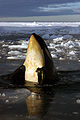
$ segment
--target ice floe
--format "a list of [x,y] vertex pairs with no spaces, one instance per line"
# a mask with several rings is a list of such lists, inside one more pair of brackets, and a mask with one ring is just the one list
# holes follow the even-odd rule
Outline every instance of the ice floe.
[[75,55],[75,51],[71,51],[70,53],[69,51],[69,55]]
[[57,58],[59,57],[55,54],[51,54],[52,58]]
[[[28,40],[31,34],[34,33],[35,33],[41,36],[45,41],[50,51],[53,58],[56,59],[62,60],[67,59],[78,60],[79,62],[80,58],[80,22],[0,22],[0,26],[4,29],[0,29],[0,38],[1,38],[0,42],[0,46],[1,48],[0,53],[1,59],[4,58],[4,54],[5,55],[7,59],[25,59],[26,53],[26,52],[28,45],[29,41]],[[27,34],[26,38],[20,35],[24,35],[21,33],[25,33]],[[14,34],[14,39],[13,39],[12,35],[13,36]],[[10,39],[8,39],[9,38],[10,36]],[[7,40],[6,39],[7,37]]]
[[19,49],[22,48],[20,49],[25,49],[29,46],[25,45],[10,45],[9,48],[12,49],[16,49],[14,48]]
[[21,55],[15,55],[17,56],[11,56],[6,58],[9,59],[25,59],[26,54],[25,56]]
[[56,26],[65,26],[78,27],[80,26],[80,22],[0,22],[0,26],[4,26],[15,27],[34,27],[43,26],[41,27],[45,26],[47,27]]
[[19,51],[9,51],[8,54],[11,55],[16,55],[23,54]]

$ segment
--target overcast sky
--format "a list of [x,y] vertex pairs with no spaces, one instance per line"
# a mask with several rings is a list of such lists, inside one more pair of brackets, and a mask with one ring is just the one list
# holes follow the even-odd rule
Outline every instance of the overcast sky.
[[0,0],[0,17],[22,17],[37,16],[47,16],[52,15],[50,16],[55,15],[73,15],[80,14],[80,0]]

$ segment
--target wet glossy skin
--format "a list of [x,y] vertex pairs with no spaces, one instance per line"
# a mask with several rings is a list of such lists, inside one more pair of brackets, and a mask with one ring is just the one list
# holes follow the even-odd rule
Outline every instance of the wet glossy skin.
[[30,38],[28,47],[27,52],[26,60],[25,61],[23,65],[25,66],[25,81],[30,82],[32,82],[40,84],[46,84],[44,83],[49,84],[50,82],[50,84],[55,82],[56,80],[57,82],[57,76],[56,69],[53,62],[52,58],[48,49],[43,39],[39,36],[34,33],[33,33]]
[[33,82],[37,82],[38,84],[38,79],[37,68],[42,68],[45,64],[44,56],[43,51],[41,48],[34,35],[31,35],[29,42],[29,45],[28,46],[26,59],[24,63],[25,69],[26,69],[25,72],[25,80],[28,81]]

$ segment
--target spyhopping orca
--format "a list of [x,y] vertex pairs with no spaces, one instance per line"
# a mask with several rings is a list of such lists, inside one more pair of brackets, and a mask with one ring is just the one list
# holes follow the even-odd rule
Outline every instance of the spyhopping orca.
[[52,58],[48,49],[43,39],[38,35],[34,33],[33,33],[30,38],[28,47],[27,52],[26,58],[22,66],[21,66],[15,71],[11,74],[9,75],[7,75],[3,77],[5,81],[6,80],[7,80],[11,83],[17,85],[24,84],[22,85],[26,84],[24,85],[37,84],[41,85],[46,84],[51,84],[56,82],[57,78],[57,74],[56,69],[53,62]]

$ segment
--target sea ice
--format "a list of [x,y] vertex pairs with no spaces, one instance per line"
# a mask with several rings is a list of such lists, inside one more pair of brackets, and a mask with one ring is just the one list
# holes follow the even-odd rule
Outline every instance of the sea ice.
[[10,50],[11,49],[16,49],[14,48],[21,49],[25,49],[29,46],[25,45],[9,45]]
[[63,40],[63,36],[55,38],[53,40],[54,43],[61,42]]
[[51,54],[52,58],[57,58],[59,57],[55,54]]
[[5,93],[2,93],[2,97],[5,97],[6,96]]
[[76,102],[78,104],[80,104],[80,99],[77,99]]
[[59,60],[65,60],[65,58],[60,57]]
[[[28,40],[30,35],[34,32],[41,36],[45,41],[50,51],[53,58],[55,58],[59,59],[59,60],[64,58],[65,59],[70,59],[79,60],[80,58],[79,56],[80,52],[80,42],[79,38],[80,34],[80,22],[0,22],[0,26],[4,29],[0,29],[1,30],[0,33],[1,37],[0,35],[1,40],[0,43],[0,49],[1,47],[0,53],[1,59],[4,58],[4,54],[5,55],[7,59],[25,59],[26,54],[26,50],[28,46],[29,41]],[[8,41],[8,39],[9,35],[11,38],[14,33],[14,40],[10,38]],[[29,36],[26,38],[23,36],[25,35],[20,33],[25,33]],[[7,37],[7,41],[6,39]],[[20,37],[22,38],[19,38]]]
[[19,51],[9,51],[8,54],[11,55],[16,55],[23,54]]
[[75,55],[75,51],[71,51],[70,53],[69,51],[69,55]]

